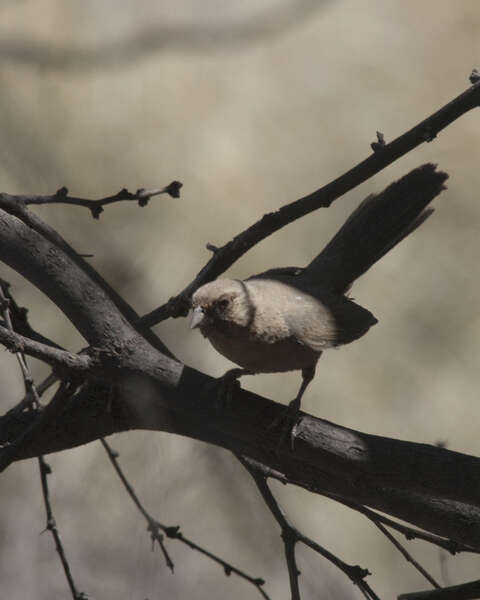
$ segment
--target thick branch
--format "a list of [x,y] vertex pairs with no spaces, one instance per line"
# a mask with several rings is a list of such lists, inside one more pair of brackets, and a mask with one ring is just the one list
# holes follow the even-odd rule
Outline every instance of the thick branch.
[[[211,384],[211,378],[185,367],[177,390],[160,386],[150,379],[133,376],[112,390],[110,386],[92,383],[80,390],[55,419],[17,458],[25,458],[57,451],[83,444],[119,431],[145,429],[171,432],[214,444],[245,455],[270,467],[295,484],[319,493],[335,494],[357,504],[365,504],[444,537],[476,548],[480,547],[480,459],[441,448],[364,434],[306,415],[300,423],[294,453],[281,430],[270,428],[271,422],[285,410],[283,406],[243,390],[235,390],[229,407],[219,410],[210,397],[200,397],[200,391]],[[0,420],[0,444],[15,439],[35,417],[33,412],[19,415],[7,415]]]
[[[176,367],[181,370],[181,365],[157,350],[162,346],[159,339],[148,335],[146,339],[135,330],[125,315],[132,316],[115,302],[110,291],[101,284],[101,279],[92,268],[77,261],[74,256],[51,236],[46,236],[38,232],[44,225],[38,218],[20,207],[21,215],[25,220],[32,218],[34,222],[28,224],[6,211],[0,209],[0,259],[25,277],[50,298],[64,313],[91,345],[109,349],[118,367],[120,355],[124,353],[124,358],[134,357],[141,372],[155,371],[173,376]],[[172,379],[172,385],[176,385],[180,372]],[[14,204],[10,207],[12,212],[18,208]],[[122,368],[129,367],[123,361]]]
[[[288,444],[280,445],[283,434],[270,426],[283,410],[283,406],[246,392],[238,392],[235,403],[226,410],[215,410],[210,397],[199,397],[199,391],[212,384],[210,379],[158,352],[134,330],[101,286],[58,246],[11,214],[0,212],[0,257],[52,298],[91,343],[107,349],[101,361],[111,360],[111,375],[104,385],[92,382],[74,395],[52,422],[41,427],[42,435],[33,436],[26,448],[19,448],[15,458],[44,454],[83,444],[118,431],[139,428],[174,432],[212,443],[248,456],[281,472],[292,482],[317,492],[336,494],[354,502],[371,506],[445,537],[474,546],[480,546],[480,462],[474,458],[433,447],[365,435],[306,416],[299,425],[295,453],[291,452]],[[0,443],[13,442],[30,424],[31,415],[8,414],[0,423]]]
[[[125,333],[134,331],[138,315],[130,306],[58,233],[27,207],[24,201],[8,194],[0,194],[0,259],[21,274],[47,295],[67,316],[91,344],[102,341],[123,339]],[[153,347],[171,357],[170,352],[153,332],[148,331],[141,334]],[[126,321],[132,324],[125,328]]]
[[402,594],[398,596],[398,600],[477,600],[480,596],[480,580],[476,580],[468,583],[449,587],[441,589],[429,590],[425,591]]

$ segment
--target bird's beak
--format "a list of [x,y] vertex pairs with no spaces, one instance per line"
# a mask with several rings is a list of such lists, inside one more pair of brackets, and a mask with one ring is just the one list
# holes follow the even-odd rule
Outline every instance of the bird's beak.
[[198,307],[193,308],[191,316],[190,327],[192,329],[199,327],[202,323],[205,317],[205,313],[202,307],[200,306],[196,306]]

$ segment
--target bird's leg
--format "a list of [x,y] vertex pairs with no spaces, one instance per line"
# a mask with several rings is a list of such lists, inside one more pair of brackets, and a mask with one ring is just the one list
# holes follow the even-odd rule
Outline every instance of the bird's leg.
[[293,451],[295,441],[301,403],[301,400],[306,389],[314,377],[315,373],[316,364],[302,369],[302,382],[296,397],[290,402],[288,406],[273,422],[271,426],[274,427],[280,424],[283,430],[281,440],[284,440],[287,435],[289,435],[291,448]]
[[314,365],[302,369],[302,382],[299,390],[295,399],[290,402],[288,408],[294,416],[299,413],[301,404],[301,400],[306,389],[314,377],[316,365]]
[[299,419],[299,415],[301,403],[301,400],[306,389],[314,377],[315,373],[316,363],[312,366],[302,369],[302,383],[295,399],[291,401],[287,409],[290,413],[292,418],[294,419],[294,423],[290,433],[291,448],[294,449],[294,443],[296,438]]

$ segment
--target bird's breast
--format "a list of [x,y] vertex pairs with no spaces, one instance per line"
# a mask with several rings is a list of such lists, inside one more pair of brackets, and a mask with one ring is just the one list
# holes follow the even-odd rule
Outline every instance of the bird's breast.
[[242,327],[235,327],[235,331],[209,331],[207,336],[214,348],[224,356],[233,362],[246,369],[256,372],[280,372],[301,369],[314,365],[318,359],[320,353],[300,344],[292,338],[288,338],[270,342],[263,341]]

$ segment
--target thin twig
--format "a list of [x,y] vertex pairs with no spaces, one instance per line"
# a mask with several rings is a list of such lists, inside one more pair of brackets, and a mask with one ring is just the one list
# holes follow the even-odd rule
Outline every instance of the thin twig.
[[237,458],[252,477],[262,497],[281,529],[281,534],[284,544],[286,560],[289,574],[291,595],[292,600],[300,600],[298,581],[299,571],[297,567],[295,556],[295,544],[300,541],[328,560],[348,576],[351,581],[361,590],[365,597],[371,600],[380,600],[376,594],[365,580],[366,576],[370,574],[368,570],[360,567],[347,564],[332,553],[316,542],[301,533],[289,522],[270,489],[265,476],[261,471],[257,469],[255,464],[245,457],[235,454]]
[[[50,501],[47,477],[51,472],[51,469],[42,456],[38,456],[38,460],[42,490],[47,519],[47,525],[46,529],[51,532],[55,542],[57,552],[59,555],[72,596],[74,600],[87,600],[88,597],[83,593],[77,591],[63,545],[57,528]],[[25,386],[26,399],[32,407],[38,410],[40,407],[40,393],[35,385],[24,355],[22,351],[17,351],[16,356],[22,373]],[[14,335],[10,306],[13,305],[16,311],[19,309],[10,294],[6,282],[0,280],[0,302],[3,315],[6,324],[9,331]],[[15,446],[11,445],[8,449],[9,450]]]
[[91,211],[93,218],[98,219],[103,210],[104,206],[121,201],[137,201],[140,207],[146,206],[152,197],[162,194],[167,194],[175,198],[179,197],[182,183],[178,181],[173,181],[165,188],[148,190],[141,188],[133,193],[124,188],[116,194],[99,199],[94,200],[69,196],[68,189],[65,187],[60,188],[55,194],[49,195],[23,195],[14,196],[1,194],[24,205],[39,205],[60,203],[86,207]]
[[214,279],[224,272],[252,247],[286,225],[322,207],[328,207],[335,200],[373,176],[402,156],[423,143],[433,140],[439,132],[461,116],[480,104],[480,80],[457,97],[408,131],[382,147],[341,176],[308,195],[282,207],[275,212],[266,214],[259,220],[223,246],[218,248],[192,282],[180,293],[161,306],[140,318],[137,325],[144,330],[150,328],[168,318],[185,316],[189,309],[191,295],[202,285]]
[[84,373],[90,371],[96,362],[91,355],[84,353],[78,354],[59,349],[33,340],[17,333],[8,328],[0,326],[0,343],[4,345],[8,350],[17,354],[26,354],[44,362],[57,369],[73,373]]
[[332,494],[324,493],[325,496],[337,501],[354,510],[362,514],[374,522],[379,522],[403,534],[407,540],[419,539],[435,545],[447,551],[452,555],[462,552],[480,553],[480,549],[457,542],[451,539],[443,538],[437,535],[411,527],[395,521],[362,505],[347,501],[339,496]]
[[[30,372],[23,353],[19,348],[15,353],[22,374],[25,387],[25,394],[29,404],[35,408],[40,408],[40,399],[36,389]],[[15,336],[12,321],[10,307],[11,298],[9,293],[8,286],[3,280],[0,280],[0,302],[1,308],[6,325],[6,328],[0,327],[3,330],[9,335]]]
[[2,472],[16,459],[20,451],[25,448],[35,435],[38,435],[44,426],[53,421],[59,413],[66,402],[74,392],[77,386],[68,381],[61,381],[60,386],[49,403],[40,411],[35,411],[38,413],[32,421],[13,442],[3,447],[0,452],[0,472]]
[[401,553],[405,558],[409,562],[431,583],[434,588],[440,589],[441,587],[432,576],[428,573],[424,567],[415,560],[412,556],[404,547],[385,527],[380,521],[372,519],[373,522],[377,527],[391,542]]
[[[480,553],[480,549],[469,545],[460,543],[454,540],[442,537],[395,521],[363,505],[351,502],[336,494],[330,493],[324,491],[316,490],[317,492],[354,510],[364,515],[371,520],[380,522],[404,535],[407,540],[419,539],[435,545],[447,551],[453,555],[461,552]],[[253,466],[265,476],[273,478],[285,485],[286,484],[298,485],[298,482],[286,476],[281,472],[271,468],[264,464],[249,458],[249,463]]]
[[53,513],[50,500],[47,476],[51,473],[51,469],[42,456],[38,456],[38,460],[41,479],[42,490],[46,512],[47,523],[46,530],[50,531],[54,539],[57,552],[59,556],[74,600],[87,600],[88,596],[82,592],[78,592],[71,572],[70,566],[67,559]]
[[[40,383],[35,385],[35,388],[39,397],[40,397],[52,386],[58,381],[58,376],[52,373],[51,373]],[[31,408],[31,401],[28,394],[25,394],[24,398],[21,400],[4,415],[6,417],[12,414],[18,414],[22,412]]]
[[263,579],[250,576],[214,554],[206,550],[189,539],[184,537],[180,530],[179,526],[165,526],[151,516],[142,504],[135,491],[123,472],[118,461],[118,453],[114,451],[105,439],[101,438],[100,440],[117,474],[130,497],[147,522],[147,529],[150,533],[153,544],[156,540],[161,548],[165,558],[167,565],[173,573],[174,565],[164,545],[164,536],[160,533],[160,529],[168,538],[179,540],[191,548],[208,557],[222,567],[227,576],[233,573],[254,585],[265,600],[269,600],[269,597],[262,587],[266,583]]

